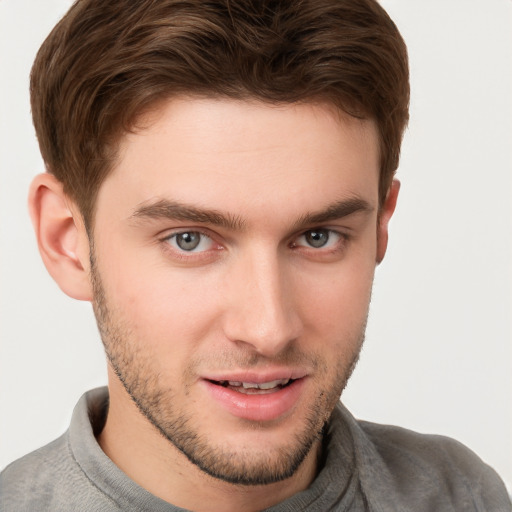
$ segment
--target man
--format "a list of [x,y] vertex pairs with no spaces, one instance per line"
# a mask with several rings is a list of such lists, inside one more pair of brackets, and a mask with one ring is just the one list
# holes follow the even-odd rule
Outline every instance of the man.
[[34,178],[29,203],[41,254],[50,274],[70,297],[92,302],[109,363],[109,389],[90,392],[78,403],[67,435],[5,469],[1,485],[1,510],[263,510],[510,510],[501,480],[473,454],[453,441],[356,421],[337,401],[356,362],[362,344],[374,269],[386,253],[388,226],[400,189],[393,177],[408,113],[408,77],[405,45],[387,14],[372,1],[246,2],[102,2],[89,0],[76,3],[42,46],[32,72],[32,111],[41,149],[49,172]]

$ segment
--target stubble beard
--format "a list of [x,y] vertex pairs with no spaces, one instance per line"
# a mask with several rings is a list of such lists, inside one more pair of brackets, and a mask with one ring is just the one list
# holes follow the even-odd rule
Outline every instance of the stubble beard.
[[[295,474],[317,441],[322,440],[324,428],[357,363],[364,338],[366,322],[364,322],[356,344],[356,348],[348,357],[340,358],[330,388],[320,390],[315,400],[311,400],[302,429],[285,444],[276,448],[264,456],[254,457],[254,450],[249,454],[213,445],[205,435],[197,431],[190,417],[174,409],[176,390],[162,388],[147,356],[137,343],[129,327],[117,318],[109,305],[92,253],[91,258],[91,277],[94,293],[93,306],[98,327],[107,357],[116,375],[126,391],[139,410],[159,432],[193,464],[212,477],[233,484],[250,486],[271,484],[287,479]],[[306,356],[292,349],[280,358],[279,363],[295,364]],[[269,360],[253,354],[244,359],[253,368]],[[317,374],[322,375],[327,369],[326,362],[315,356],[314,366]],[[262,425],[254,424],[247,428],[259,429]],[[242,366],[238,357],[232,364]]]

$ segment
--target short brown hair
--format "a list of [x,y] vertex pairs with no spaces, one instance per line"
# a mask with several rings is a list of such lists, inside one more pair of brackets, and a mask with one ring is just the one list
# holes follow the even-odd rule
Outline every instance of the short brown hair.
[[31,100],[34,123],[42,155],[48,170],[61,181],[67,194],[76,201],[87,225],[92,221],[95,200],[99,187],[113,165],[120,136],[133,128],[138,116],[158,101],[180,94],[219,96],[240,99],[254,98],[273,103],[324,100],[355,116],[375,119],[380,136],[381,170],[379,197],[382,203],[398,164],[402,135],[408,120],[409,84],[406,47],[394,23],[375,0],[77,0],[44,42],[38,53],[31,74]]

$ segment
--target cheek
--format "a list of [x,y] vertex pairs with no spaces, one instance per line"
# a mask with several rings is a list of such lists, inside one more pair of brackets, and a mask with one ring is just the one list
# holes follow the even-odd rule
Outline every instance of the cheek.
[[335,268],[326,269],[324,273],[317,273],[314,279],[310,279],[306,288],[314,289],[315,293],[307,295],[303,293],[302,308],[308,330],[317,334],[321,340],[339,345],[358,343],[367,318],[374,274],[374,262],[368,259],[366,265],[361,259],[353,264],[345,262]]
[[135,260],[119,255],[116,266],[112,267],[110,273],[103,272],[104,284],[110,307],[115,309],[115,314],[124,324],[136,343],[155,355],[164,357],[172,355],[172,359],[179,359],[181,355],[193,351],[197,343],[214,330],[217,303],[212,295],[214,288],[208,285],[208,279],[166,266],[165,264],[148,261]]
[[322,301],[323,307],[332,308],[338,308],[342,307],[343,311],[356,313],[361,307],[365,308],[371,292],[375,268],[375,243],[366,243],[352,249],[337,263],[325,265],[321,264],[301,270],[302,277],[304,281],[303,288],[310,291],[313,296],[317,296]]

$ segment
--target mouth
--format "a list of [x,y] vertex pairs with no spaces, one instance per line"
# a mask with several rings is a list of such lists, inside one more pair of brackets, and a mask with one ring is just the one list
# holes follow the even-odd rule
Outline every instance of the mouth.
[[[300,372],[289,372],[285,371],[278,375],[269,375],[265,376],[254,374],[244,374],[225,376],[210,376],[202,380],[208,395],[214,405],[234,416],[247,420],[263,422],[287,417],[299,404],[308,379],[306,373]],[[281,375],[288,372],[288,375]]]
[[285,379],[279,379],[261,383],[224,380],[216,381],[212,380],[208,381],[215,385],[230,389],[236,392],[249,395],[257,394],[258,395],[274,393],[283,389],[292,384],[296,379],[287,378]]

